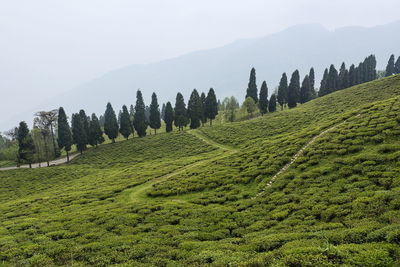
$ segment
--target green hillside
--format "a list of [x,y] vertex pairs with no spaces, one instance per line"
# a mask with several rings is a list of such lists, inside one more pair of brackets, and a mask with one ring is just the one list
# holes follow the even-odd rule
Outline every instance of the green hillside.
[[128,266],[179,266],[198,265],[235,266],[400,266],[400,75],[356,86],[316,99],[294,109],[273,113],[248,121],[202,128],[182,133],[165,134],[104,145],[88,151],[68,165],[38,169],[25,169],[0,172],[0,262],[4,265],[31,266],[60,265],[87,265],[104,266],[123,263]]

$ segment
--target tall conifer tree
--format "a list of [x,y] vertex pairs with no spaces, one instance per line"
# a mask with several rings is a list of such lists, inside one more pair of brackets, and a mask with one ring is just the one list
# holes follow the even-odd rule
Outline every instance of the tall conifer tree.
[[193,129],[200,127],[200,125],[203,113],[201,99],[196,89],[194,89],[191,94],[188,104],[188,115],[190,119],[190,128]]
[[116,137],[117,139],[119,130],[117,118],[115,112],[110,103],[107,103],[107,105],[104,117],[105,118],[104,127],[104,131],[107,136],[112,140],[112,143],[115,143],[115,139]]
[[120,118],[119,131],[125,139],[128,139],[130,135],[132,132],[132,124],[131,122],[129,113],[127,108],[126,105],[123,105],[121,114]]
[[309,72],[309,78],[310,84],[312,91],[315,91],[315,72],[313,67],[312,67]]
[[299,99],[300,87],[300,80],[299,71],[297,70],[295,71],[294,71],[291,77],[290,83],[288,87],[288,107],[291,108],[296,107]]
[[216,117],[218,113],[218,105],[215,93],[213,88],[210,88],[206,98],[205,109],[206,115],[208,120],[209,118],[210,122],[210,127],[212,124],[212,119],[213,121]]
[[97,146],[105,141],[103,136],[103,132],[100,126],[99,120],[94,112],[93,114],[92,112],[91,119],[89,125],[89,145],[98,147]]
[[184,128],[188,123],[188,118],[186,106],[184,99],[181,93],[178,92],[176,98],[174,113],[175,117],[174,122],[175,122],[175,126],[179,128],[178,129],[179,131],[183,130],[183,126]]
[[385,76],[387,77],[393,75],[395,72],[395,56],[392,54],[390,57],[386,67]]
[[66,151],[67,157],[67,162],[69,162],[69,152],[73,143],[72,135],[69,123],[68,122],[67,117],[63,108],[64,107],[60,107],[58,113],[58,120],[57,124],[58,128],[57,132],[58,134],[58,138],[57,142],[60,149],[64,149]]
[[285,104],[287,104],[288,90],[288,81],[286,73],[283,73],[279,84],[278,91],[277,100],[281,107],[281,110],[283,110]]
[[263,81],[262,85],[260,89],[259,102],[259,107],[261,115],[263,115],[267,113],[268,111],[268,88],[266,82],[267,81]]
[[84,140],[86,144],[85,145],[85,150],[88,143],[89,129],[89,121],[87,116],[84,110],[82,108],[79,112],[79,116],[81,117],[82,125],[83,123],[83,128],[85,132],[85,138]]
[[337,90],[338,88],[338,73],[334,65],[332,64],[330,67],[327,82],[327,89],[328,93],[331,93]]
[[276,104],[277,100],[276,99],[276,95],[274,94],[272,94],[270,99],[269,102],[269,108],[268,106],[269,112],[275,112],[276,110]]
[[250,76],[248,86],[246,93],[246,98],[251,96],[256,103],[258,102],[258,91],[256,83],[256,72],[254,68],[252,68],[250,74]]
[[204,92],[202,92],[201,95],[202,109],[202,119],[201,117],[202,126],[205,126],[203,125],[207,122],[206,105],[206,96]]
[[394,73],[396,74],[400,74],[400,55],[396,61],[395,65],[395,69]]
[[155,130],[154,131],[154,132],[156,136],[156,131],[161,127],[161,123],[160,112],[157,97],[157,95],[153,92],[152,96],[152,100],[150,106],[150,119],[149,117],[150,123],[150,127]]
[[171,132],[173,130],[174,112],[174,111],[170,102],[167,102],[165,110],[165,115],[164,119],[166,126],[166,132]]
[[300,93],[299,102],[303,104],[311,100],[312,98],[312,90],[309,77],[307,74],[303,80],[302,85],[300,89]]
[[146,115],[145,112],[146,107],[143,100],[142,94],[140,90],[137,91],[135,110],[134,121],[134,126],[137,133],[139,137],[142,137],[146,136],[146,132],[148,124],[146,119]]
[[83,150],[86,150],[87,138],[83,123],[82,118],[78,113],[72,115],[72,134],[74,143],[76,146],[78,151],[82,154]]

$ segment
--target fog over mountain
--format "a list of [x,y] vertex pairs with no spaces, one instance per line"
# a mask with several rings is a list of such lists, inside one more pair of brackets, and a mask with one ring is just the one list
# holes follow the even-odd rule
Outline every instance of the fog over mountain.
[[24,113],[7,119],[0,122],[0,130],[6,130],[22,119],[29,121],[34,111],[45,109],[57,108],[62,105],[69,114],[83,108],[89,114],[93,112],[103,114],[107,102],[111,102],[115,110],[119,110],[123,104],[129,105],[134,103],[137,88],[142,90],[147,106],[150,102],[150,97],[153,90],[158,94],[160,104],[170,100],[174,104],[177,91],[183,92],[186,101],[193,87],[201,91],[207,91],[212,86],[215,90],[218,98],[222,99],[227,96],[234,95],[241,101],[243,100],[251,67],[256,67],[258,86],[263,80],[267,80],[270,95],[277,85],[282,73],[286,71],[289,76],[298,68],[302,77],[309,71],[310,67],[314,67],[317,75],[316,85],[319,86],[319,79],[324,69],[333,63],[339,68],[342,61],[346,62],[348,67],[351,63],[357,64],[370,54],[375,54],[378,62],[378,69],[384,69],[390,54],[400,55],[400,22],[368,28],[360,27],[346,27],[331,31],[317,24],[295,26],[278,33],[261,38],[238,41],[219,48],[195,52],[178,57],[150,64],[127,66],[105,74],[97,79],[89,81],[55,98],[51,99]]

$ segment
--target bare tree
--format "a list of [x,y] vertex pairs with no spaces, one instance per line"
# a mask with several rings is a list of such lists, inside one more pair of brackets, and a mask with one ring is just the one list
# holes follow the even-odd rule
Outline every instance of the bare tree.
[[57,150],[57,146],[56,144],[54,130],[53,130],[56,126],[57,121],[58,117],[58,109],[53,109],[55,110],[47,111],[40,111],[35,114],[36,118],[35,119],[38,125],[38,126],[41,130],[45,130],[46,131],[41,133],[44,134],[50,134],[52,139],[54,154],[56,156],[58,155]]

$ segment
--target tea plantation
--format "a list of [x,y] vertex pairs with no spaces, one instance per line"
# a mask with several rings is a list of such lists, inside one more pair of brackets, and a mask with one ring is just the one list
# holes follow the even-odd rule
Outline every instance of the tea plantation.
[[400,266],[400,74],[336,92],[309,102],[296,108],[265,115],[249,121],[205,127],[192,131],[166,133],[104,145],[86,152],[68,165],[38,169],[25,169],[0,172],[0,266],[51,266],[55,265],[92,266],[122,265],[131,266]]

